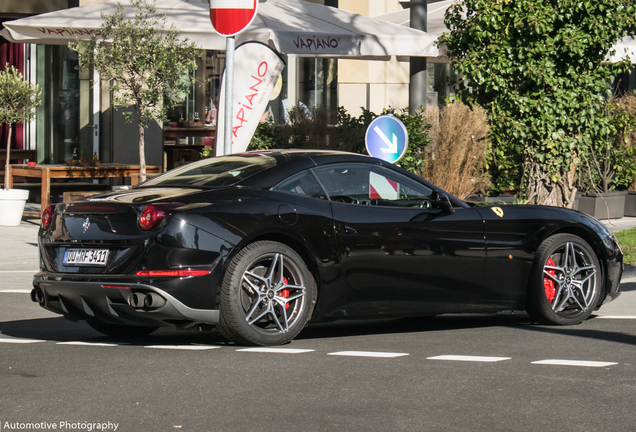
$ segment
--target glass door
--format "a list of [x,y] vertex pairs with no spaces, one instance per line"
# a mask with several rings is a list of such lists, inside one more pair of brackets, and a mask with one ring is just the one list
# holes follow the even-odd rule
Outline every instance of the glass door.
[[44,88],[47,120],[47,126],[43,131],[46,136],[37,142],[44,142],[46,147],[45,162],[63,164],[72,159],[90,161],[94,155],[99,155],[99,79],[95,80],[96,86],[93,85],[93,71],[79,71],[77,53],[64,46],[47,46],[42,48],[46,50],[45,56],[46,60],[44,68],[40,68],[45,74],[39,74],[40,85]]

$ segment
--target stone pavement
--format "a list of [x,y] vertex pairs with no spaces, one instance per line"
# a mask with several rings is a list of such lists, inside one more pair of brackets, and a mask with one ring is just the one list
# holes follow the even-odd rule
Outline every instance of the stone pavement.
[[33,274],[39,270],[39,261],[37,243],[37,235],[39,228],[39,219],[28,219],[21,222],[20,226],[14,227],[8,227],[0,226],[0,291],[11,290],[25,291],[30,292],[32,287],[31,282]]

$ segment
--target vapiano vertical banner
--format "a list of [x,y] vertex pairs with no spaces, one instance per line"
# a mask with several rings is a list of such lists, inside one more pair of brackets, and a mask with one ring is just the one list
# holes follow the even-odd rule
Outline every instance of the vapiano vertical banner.
[[[277,81],[285,65],[277,53],[264,44],[256,42],[248,42],[237,47],[235,53],[234,86],[232,132],[232,153],[239,153],[245,151],[266,109]],[[224,127],[223,122],[218,122],[216,133],[216,156],[223,155],[223,147]],[[219,100],[225,100],[225,80],[223,78]],[[217,118],[224,119],[224,104],[220,104],[220,108]]]

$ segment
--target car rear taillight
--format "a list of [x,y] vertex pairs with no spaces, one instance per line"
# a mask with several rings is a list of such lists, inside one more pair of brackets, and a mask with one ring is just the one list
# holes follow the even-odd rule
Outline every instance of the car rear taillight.
[[150,230],[154,228],[160,224],[165,217],[165,212],[162,210],[151,204],[145,207],[141,213],[139,219],[139,223],[140,227],[144,230]]
[[166,216],[166,212],[168,212],[183,206],[186,204],[180,203],[160,203],[158,204],[149,204],[143,209],[139,217],[139,225],[144,230],[150,230],[157,227],[162,222]]
[[44,229],[47,229],[51,224],[55,210],[55,205],[49,205],[45,210],[42,215],[41,224]]

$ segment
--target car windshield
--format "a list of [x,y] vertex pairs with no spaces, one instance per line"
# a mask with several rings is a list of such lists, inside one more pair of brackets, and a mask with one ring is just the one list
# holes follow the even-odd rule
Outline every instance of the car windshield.
[[187,187],[204,188],[234,185],[247,178],[276,164],[276,158],[261,155],[232,155],[232,156],[212,158],[182,166],[144,183],[141,187]]

